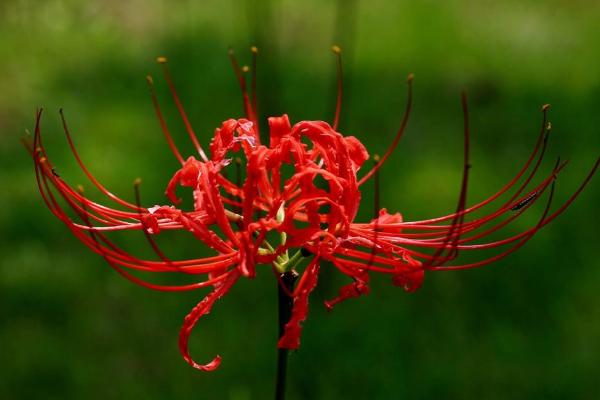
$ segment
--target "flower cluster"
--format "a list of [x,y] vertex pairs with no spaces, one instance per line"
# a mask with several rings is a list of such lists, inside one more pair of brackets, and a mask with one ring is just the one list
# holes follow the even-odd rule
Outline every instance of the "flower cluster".
[[[330,309],[343,300],[369,293],[369,276],[375,272],[389,275],[393,284],[412,292],[421,286],[426,271],[453,270],[483,266],[511,254],[568,207],[588,182],[598,166],[597,162],[578,190],[552,213],[550,208],[555,178],[567,163],[559,161],[548,174],[530,187],[543,158],[550,127],[546,119],[548,107],[544,106],[540,132],[532,153],[511,181],[487,199],[466,207],[469,165],[469,134],[466,98],[462,96],[465,116],[463,178],[456,211],[449,215],[421,221],[404,221],[401,215],[379,208],[378,190],[379,182],[378,170],[392,153],[407,125],[412,99],[412,75],[408,81],[408,100],[400,129],[387,152],[370,164],[368,151],[356,137],[343,135],[337,131],[341,100],[340,95],[333,125],[320,121],[302,121],[292,125],[287,115],[269,118],[269,143],[261,143],[254,93],[248,95],[244,71],[232,57],[244,98],[245,118],[227,120],[216,130],[207,155],[200,144],[177,95],[164,58],[159,58],[174,100],[198,154],[184,159],[174,144],[152,89],[152,97],[158,118],[168,143],[180,166],[166,187],[167,205],[141,206],[138,180],[135,184],[137,203],[130,203],[114,195],[97,180],[79,156],[64,118],[63,123],[68,142],[78,163],[93,185],[119,207],[107,206],[88,199],[81,188],[74,188],[59,176],[46,153],[40,129],[41,110],[37,113],[34,139],[26,144],[34,160],[38,185],[46,205],[80,241],[102,257],[119,273],[133,282],[155,290],[180,291],[212,287],[212,291],[198,303],[186,317],[180,333],[179,345],[184,359],[195,368],[207,371],[217,368],[220,363],[219,355],[207,364],[196,363],[188,351],[188,339],[194,326],[239,278],[254,278],[261,266],[267,266],[281,282],[281,274],[293,270],[301,273],[298,283],[286,293],[293,298],[292,315],[278,344],[280,348],[294,349],[299,347],[302,324],[307,315],[309,297],[317,282],[320,267],[325,260],[351,279],[350,283],[340,289],[338,295],[324,304]],[[166,230],[185,230],[215,252],[211,257],[174,261],[163,253],[152,237]],[[481,242],[484,238],[510,224],[547,192],[547,203],[537,223],[523,231],[500,240]],[[122,249],[108,237],[110,232],[123,230],[142,231],[157,257],[153,259],[142,259]],[[361,201],[361,185],[374,177],[376,189],[376,215],[367,222],[355,222]],[[180,273],[202,277],[199,282],[176,286],[154,284],[142,279],[138,272]],[[452,264],[460,252],[483,250],[502,247],[495,255],[467,264]],[[193,197],[193,210],[178,208],[180,187],[189,188]],[[471,213],[494,204],[493,209],[484,216],[470,219]],[[505,193],[512,193],[500,205],[496,201]],[[236,179],[230,179],[232,169],[237,171]]]

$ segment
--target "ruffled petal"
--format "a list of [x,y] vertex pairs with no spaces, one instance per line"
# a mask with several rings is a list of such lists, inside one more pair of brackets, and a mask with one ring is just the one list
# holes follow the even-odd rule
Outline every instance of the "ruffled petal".
[[362,295],[366,295],[370,292],[370,288],[368,284],[368,275],[365,275],[361,278],[355,278],[355,281],[352,283],[344,286],[340,288],[338,296],[330,300],[323,301],[325,306],[330,312],[335,305],[340,303],[350,298],[354,298],[359,297]]
[[423,283],[424,277],[424,269],[416,269],[405,273],[401,273],[396,275],[392,278],[393,285],[402,287],[405,291],[409,292],[413,292],[419,289]]
[[194,368],[204,371],[212,371],[219,367],[221,361],[221,357],[217,355],[212,361],[206,364],[199,364],[190,356],[188,345],[190,335],[195,325],[202,316],[209,313],[215,301],[219,299],[228,292],[231,287],[237,280],[240,274],[233,270],[229,277],[219,285],[216,285],[214,290],[210,293],[192,309],[190,313],[185,317],[184,322],[179,335],[179,345],[180,351],[185,361]]
[[369,157],[369,154],[364,146],[356,137],[352,136],[348,136],[343,138],[348,148],[351,159],[354,164],[356,169],[360,168]]
[[308,312],[308,300],[311,292],[316,287],[319,269],[319,258],[315,257],[311,262],[306,269],[299,285],[302,285],[297,289],[298,293],[295,297],[291,317],[289,321],[285,326],[284,333],[281,337],[278,343],[278,348],[293,349],[297,349],[300,344],[300,338],[302,330],[302,322],[306,319]]
[[280,142],[282,137],[289,135],[291,130],[291,126],[287,115],[285,114],[280,117],[272,117],[268,118],[268,120],[270,131],[270,147],[274,148],[278,146]]

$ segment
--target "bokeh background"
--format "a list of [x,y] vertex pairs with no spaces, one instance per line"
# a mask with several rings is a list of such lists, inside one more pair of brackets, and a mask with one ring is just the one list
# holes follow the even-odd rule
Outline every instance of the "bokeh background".
[[[223,119],[242,116],[241,100],[226,51],[232,45],[243,63],[249,62],[249,46],[259,45],[259,106],[264,116],[288,113],[293,121],[331,118],[334,110],[335,66],[330,47],[334,42],[344,47],[345,95],[340,130],[361,138],[372,153],[383,153],[398,127],[405,101],[406,75],[415,72],[415,103],[409,126],[397,152],[382,171],[382,205],[414,219],[444,215],[454,210],[460,185],[462,154],[459,91],[468,91],[472,115],[473,145],[469,200],[471,204],[493,193],[517,171],[535,142],[543,103],[551,103],[553,130],[544,171],[548,171],[558,155],[572,160],[557,184],[556,205],[568,198],[592,165],[600,150],[600,3],[593,1],[385,1],[135,1],[5,0],[0,3],[0,179],[3,197],[0,209],[0,399],[136,398],[261,399],[272,397],[276,355],[276,285],[268,267],[253,281],[241,280],[191,335],[191,352],[201,361],[220,353],[225,358],[220,369],[208,375],[189,368],[178,355],[177,336],[183,317],[205,293],[156,293],[134,286],[120,277],[74,238],[45,208],[36,190],[31,162],[18,140],[34,125],[34,108],[44,106],[43,130],[49,151],[62,176],[73,184],[86,183],[69,152],[59,122],[58,108],[63,106],[81,154],[98,177],[118,195],[133,201],[132,180],[142,176],[145,204],[164,203],[163,189],[178,165],[168,151],[153,112],[144,76],[153,73],[161,101],[180,147],[192,151],[155,62],[156,55],[167,56],[182,99],[204,144]],[[600,364],[600,262],[598,257],[600,186],[597,177],[572,207],[513,256],[481,269],[427,274],[423,288],[412,295],[392,286],[386,278],[374,279],[372,293],[327,313],[321,303],[347,281],[329,265],[324,266],[303,335],[301,349],[290,357],[288,398],[473,399],[596,399]],[[160,241],[168,254],[182,257],[204,253],[201,247],[184,235],[172,235]],[[502,233],[507,236],[536,223],[542,201]],[[136,254],[149,254],[141,234],[116,238]],[[373,187],[366,184],[361,219],[371,217]]]

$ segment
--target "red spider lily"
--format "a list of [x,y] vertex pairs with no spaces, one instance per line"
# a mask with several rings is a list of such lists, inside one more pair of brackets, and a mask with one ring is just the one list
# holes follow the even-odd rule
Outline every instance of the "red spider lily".
[[[61,110],[65,134],[76,161],[94,186],[119,206],[115,208],[86,199],[81,187],[75,189],[58,175],[46,152],[40,130],[41,110],[37,112],[34,140],[26,144],[34,160],[37,181],[42,198],[52,213],[65,224],[78,239],[103,258],[120,274],[139,285],[162,291],[179,291],[213,287],[212,291],[187,315],[180,333],[179,346],[185,360],[195,368],[210,372],[220,365],[220,356],[203,365],[195,362],[188,352],[189,335],[201,316],[209,312],[215,301],[227,293],[239,277],[254,278],[260,265],[270,266],[278,280],[284,271],[302,270],[296,287],[286,291],[293,299],[292,315],[278,344],[280,348],[295,349],[299,347],[302,324],[307,315],[309,297],[316,284],[322,261],[328,261],[353,281],[340,289],[338,296],[324,303],[330,309],[343,300],[369,293],[369,277],[372,272],[390,274],[393,283],[409,291],[419,289],[426,271],[453,270],[479,267],[494,262],[516,251],[569,206],[588,183],[598,166],[599,159],[577,190],[556,210],[550,211],[556,177],[567,163],[559,161],[549,173],[530,188],[544,155],[550,126],[547,120],[548,106],[544,106],[540,132],[532,152],[516,175],[503,187],[484,201],[468,207],[466,201],[469,167],[469,130],[466,97],[462,97],[465,122],[463,176],[456,212],[429,220],[403,221],[402,215],[379,208],[379,170],[396,147],[407,125],[412,103],[412,75],[408,80],[407,104],[399,130],[387,152],[365,173],[360,171],[370,156],[357,138],[340,134],[337,129],[341,107],[341,62],[339,48],[333,48],[338,56],[338,101],[333,125],[320,121],[301,121],[292,126],[287,115],[269,118],[269,144],[261,144],[256,112],[255,71],[257,50],[253,48],[252,98],[248,94],[245,73],[231,53],[232,62],[242,90],[245,119],[228,119],[217,129],[209,147],[210,157],[203,150],[177,95],[164,58],[159,58],[169,89],[198,154],[184,159],[172,139],[154,93],[152,78],[148,78],[156,113],[169,146],[181,166],[167,185],[166,194],[172,204],[149,207],[141,206],[138,179],[135,183],[136,204],[132,204],[112,194],[87,168],[77,151]],[[185,260],[172,260],[163,253],[152,238],[164,230],[186,230],[212,249],[215,256]],[[536,224],[523,231],[500,240],[480,241],[517,219],[549,189],[547,204]],[[152,260],[139,258],[122,249],[109,239],[108,232],[141,229],[157,257]],[[375,217],[369,222],[355,222],[361,199],[360,187],[372,177],[376,180]],[[154,284],[139,277],[135,271],[202,275],[201,281],[179,286]],[[452,264],[460,252],[490,249],[501,248],[495,255],[467,264]],[[177,208],[179,186],[192,188],[193,210]],[[482,217],[470,218],[473,212],[494,204],[492,210]],[[234,167],[238,172],[236,181],[228,179],[226,171]],[[496,200],[509,191],[511,197],[498,205]]]

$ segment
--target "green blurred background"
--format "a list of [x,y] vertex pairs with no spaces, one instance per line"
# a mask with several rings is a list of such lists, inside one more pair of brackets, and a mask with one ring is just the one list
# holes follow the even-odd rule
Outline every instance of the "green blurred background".
[[[473,133],[471,204],[493,193],[516,172],[536,140],[542,103],[551,103],[552,134],[544,171],[548,171],[558,155],[572,160],[557,184],[557,205],[575,189],[599,153],[600,63],[600,4],[596,1],[331,1],[131,1],[7,0],[0,2],[0,134],[2,202],[0,209],[0,399],[135,398],[263,399],[272,397],[276,354],[276,286],[268,266],[253,281],[241,280],[192,334],[191,349],[198,361],[220,354],[225,358],[220,369],[210,375],[191,369],[179,356],[176,339],[183,317],[205,293],[158,293],[139,288],[122,279],[68,233],[44,206],[36,190],[31,162],[18,141],[26,129],[33,129],[35,107],[44,106],[43,131],[49,152],[62,177],[74,184],[86,182],[70,155],[59,124],[58,108],[63,106],[81,154],[101,181],[124,198],[133,200],[132,181],[140,175],[145,204],[165,203],[162,191],[178,165],[167,149],[154,116],[144,77],[153,73],[161,101],[179,145],[191,155],[191,148],[154,60],[157,55],[168,56],[177,87],[204,145],[222,120],[241,116],[241,98],[225,51],[230,44],[247,63],[251,44],[260,46],[259,87],[260,111],[274,115],[287,112],[293,121],[332,118],[336,70],[330,45],[342,45],[347,87],[340,131],[360,137],[372,153],[383,153],[398,127],[405,101],[406,74],[415,72],[415,107],[404,139],[382,173],[382,205],[412,220],[443,215],[455,209],[462,165],[460,90],[469,91]],[[374,280],[372,294],[326,313],[321,300],[332,297],[346,280],[328,264],[324,266],[305,327],[300,350],[290,357],[288,398],[467,399],[594,399],[597,395],[600,362],[600,263],[598,255],[600,187],[597,176],[573,207],[513,256],[483,269],[428,274],[421,291],[408,295],[383,278]],[[171,235],[160,241],[168,254],[185,257],[203,252],[187,235]],[[140,255],[149,254],[142,235],[119,235],[118,242]],[[502,233],[507,236],[536,223],[541,203]],[[372,187],[366,184],[361,219],[369,218],[372,207]]]

